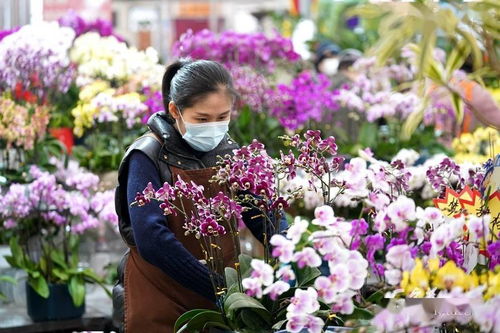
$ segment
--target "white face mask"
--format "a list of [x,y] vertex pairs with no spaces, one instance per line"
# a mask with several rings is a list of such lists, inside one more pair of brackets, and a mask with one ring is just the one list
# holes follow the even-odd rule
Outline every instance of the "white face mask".
[[321,72],[327,75],[333,75],[337,73],[339,64],[339,59],[335,58],[328,58],[326,59],[325,59],[321,62],[320,67]]
[[194,149],[200,151],[207,152],[212,150],[217,147],[224,137],[228,131],[229,120],[225,121],[213,122],[196,124],[188,123],[180,115],[184,123],[186,131],[181,137]]

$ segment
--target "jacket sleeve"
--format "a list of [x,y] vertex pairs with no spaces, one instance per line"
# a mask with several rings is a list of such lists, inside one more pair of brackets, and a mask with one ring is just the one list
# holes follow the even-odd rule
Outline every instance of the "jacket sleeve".
[[210,300],[215,301],[215,294],[210,280],[208,268],[197,260],[182,244],[167,226],[166,219],[157,202],[151,202],[143,207],[135,206],[131,207],[130,203],[134,201],[137,192],[142,192],[150,181],[156,190],[162,186],[159,174],[153,162],[143,153],[135,150],[130,157],[127,181],[127,197],[130,219],[138,252],[146,261],[156,266],[183,286]]
[[[279,223],[279,230],[274,232],[274,226],[268,222],[267,230],[265,230],[265,218],[262,213],[258,208],[253,207],[248,210],[242,213],[242,217],[245,224],[249,229],[253,235],[259,242],[264,243],[264,232],[266,232],[268,235],[281,233],[288,228],[288,224],[285,212],[281,210],[281,217]],[[271,214],[270,219],[274,222],[276,222],[276,216],[272,215]],[[249,192],[242,192],[247,194]]]

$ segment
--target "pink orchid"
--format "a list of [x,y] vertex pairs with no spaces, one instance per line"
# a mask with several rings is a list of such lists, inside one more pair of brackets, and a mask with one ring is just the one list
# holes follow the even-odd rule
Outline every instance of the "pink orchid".
[[287,232],[287,238],[291,240],[293,244],[297,244],[300,240],[302,236],[303,233],[307,230],[309,223],[307,220],[304,220],[299,217],[296,217],[293,224],[290,226]]
[[278,296],[282,294],[290,289],[290,285],[286,282],[282,281],[277,281],[267,287],[263,290],[263,294],[265,295],[269,294],[269,296],[273,301],[277,300]]
[[381,210],[389,205],[390,201],[389,197],[386,195],[382,193],[378,192],[371,192],[368,194],[368,198],[366,201],[369,205],[373,206],[377,211]]
[[396,245],[391,247],[386,255],[386,259],[388,263],[390,263],[393,267],[405,270],[405,271],[409,271],[413,268],[414,264],[414,260],[411,254],[411,248],[405,244],[400,245]]
[[270,240],[270,244],[273,245],[272,256],[274,257],[278,257],[282,263],[289,263],[293,258],[293,254],[295,247],[294,243],[281,235],[273,235]]
[[318,295],[315,289],[309,286],[307,290],[296,289],[294,297],[291,298],[291,301],[287,308],[287,312],[290,314],[310,314],[315,312],[319,310]]
[[328,277],[324,276],[320,276],[315,280],[315,284],[314,285],[318,293],[318,296],[322,298],[327,303],[332,303],[336,294],[336,292],[332,287],[332,282]]
[[305,328],[311,333],[321,333],[325,324],[323,320],[321,318],[311,315],[307,315],[307,321],[303,328]]
[[385,270],[384,275],[387,282],[388,283],[391,285],[397,285],[400,283],[402,276],[401,270],[397,269],[387,269],[389,270]]
[[308,321],[307,315],[299,314],[294,314],[290,316],[287,315],[287,319],[288,319],[286,327],[287,332],[296,333],[301,332]]
[[314,210],[315,219],[313,219],[312,223],[316,225],[324,226],[328,226],[334,222],[334,212],[332,208],[332,207],[325,205],[324,206],[318,207]]
[[316,252],[313,248],[307,248],[309,247],[305,248],[301,251],[295,253],[293,257],[293,261],[298,263],[297,264],[298,268],[301,269],[307,266],[312,267],[318,267],[320,266],[322,262],[321,258]]
[[295,274],[290,265],[287,265],[282,267],[277,271],[276,272],[276,278],[279,279],[280,279],[286,282],[291,281],[296,279]]
[[261,298],[263,293],[262,289],[262,285],[260,280],[256,278],[246,278],[242,280],[242,285],[245,290],[245,292],[248,296],[252,297]]
[[354,310],[354,305],[352,299],[352,298],[355,294],[356,293],[350,290],[345,291],[345,292],[337,294],[333,300],[332,311],[334,312],[338,312],[344,314],[351,314]]
[[390,204],[387,208],[387,214],[391,221],[395,227],[395,231],[401,231],[408,226],[408,221],[413,221],[416,217],[416,211],[415,204],[413,200],[404,196],[399,196],[396,201]]
[[251,264],[251,268],[252,266],[253,270],[251,274],[251,278],[257,279],[262,285],[268,286],[272,284],[274,279],[274,271],[272,267],[264,262],[264,261],[256,259],[252,259]]

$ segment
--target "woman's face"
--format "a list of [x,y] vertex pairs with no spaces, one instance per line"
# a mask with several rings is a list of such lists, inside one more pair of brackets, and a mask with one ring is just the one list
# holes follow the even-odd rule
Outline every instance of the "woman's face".
[[232,98],[224,90],[220,90],[217,92],[211,93],[207,95],[192,106],[187,108],[182,109],[182,118],[180,112],[172,100],[169,104],[169,113],[176,121],[177,128],[182,135],[185,133],[184,121],[193,124],[198,124],[211,122],[226,121],[230,119],[233,102]]

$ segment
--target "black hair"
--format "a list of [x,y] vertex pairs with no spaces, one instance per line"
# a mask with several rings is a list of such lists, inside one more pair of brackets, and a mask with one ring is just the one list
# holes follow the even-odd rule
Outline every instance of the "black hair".
[[178,60],[167,67],[162,80],[162,87],[163,103],[170,123],[174,122],[169,113],[168,108],[169,102],[173,101],[180,110],[192,106],[208,94],[216,92],[223,86],[233,99],[236,99],[238,95],[235,91],[230,73],[222,65],[217,62],[208,60],[193,60],[184,58]]

